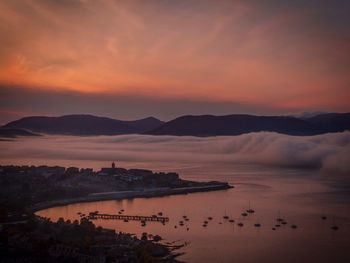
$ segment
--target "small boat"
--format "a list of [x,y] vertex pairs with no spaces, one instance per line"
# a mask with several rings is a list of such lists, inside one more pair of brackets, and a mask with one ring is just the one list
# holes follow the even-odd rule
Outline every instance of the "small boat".
[[176,224],[174,227],[175,228],[177,228]]
[[280,223],[283,225],[286,225],[287,223],[288,222],[284,221]]
[[213,218],[212,217],[208,217],[208,220],[212,220]]
[[272,230],[275,231],[277,229],[273,227]]
[[186,218],[183,220],[188,221],[189,221],[189,218]]
[[261,224],[259,223],[254,224],[255,227],[261,227]]
[[189,228],[187,226],[186,230],[189,231]]
[[281,225],[280,224],[276,224],[275,227],[281,227]]
[[281,222],[286,221],[282,218],[277,218],[276,220],[277,222]]
[[205,224],[201,225],[204,227],[207,227],[207,225]]
[[327,216],[321,216],[322,221],[323,220],[326,220],[327,218]]
[[241,215],[244,217],[248,216],[249,215],[245,212],[244,211]]
[[229,219],[229,216],[227,216],[226,211],[226,209],[223,217],[225,219]]
[[292,225],[291,226],[292,229],[296,229],[298,226],[294,224]]
[[204,221],[204,224],[208,224],[208,221]]
[[228,221],[232,223],[236,221],[234,219],[230,219],[230,220]]
[[331,228],[332,230],[336,231],[340,228],[339,227],[335,225],[335,219],[333,216],[333,226]]
[[255,212],[252,208],[251,210],[250,204],[250,200],[249,202],[249,208],[245,211],[248,213],[254,213]]
[[244,224],[240,222],[237,224],[239,227],[243,227],[244,225]]

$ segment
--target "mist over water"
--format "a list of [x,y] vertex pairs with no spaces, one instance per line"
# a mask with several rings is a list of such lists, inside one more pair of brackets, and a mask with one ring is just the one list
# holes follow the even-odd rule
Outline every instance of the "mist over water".
[[158,170],[165,169],[177,169],[190,166],[203,165],[218,167],[228,165],[260,165],[268,167],[303,168],[319,170],[332,176],[340,176],[344,178],[349,178],[350,170],[350,132],[337,133],[306,137],[290,136],[267,132],[261,132],[235,136],[209,137],[203,138],[191,137],[132,135],[83,137],[71,136],[46,136],[35,138],[21,138],[10,141],[0,141],[0,159],[2,164],[44,164],[99,168],[108,165],[112,161],[117,161],[120,166],[146,168]]

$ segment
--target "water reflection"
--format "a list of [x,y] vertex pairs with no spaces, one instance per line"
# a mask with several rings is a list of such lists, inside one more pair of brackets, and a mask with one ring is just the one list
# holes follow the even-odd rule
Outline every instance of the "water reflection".
[[[310,171],[296,170],[268,170],[255,167],[236,167],[235,172],[227,167],[208,167],[204,166],[190,169],[178,168],[185,178],[200,180],[226,180],[235,185],[234,189],[222,191],[144,199],[140,198],[135,199],[74,204],[40,211],[39,214],[56,220],[60,217],[73,220],[79,218],[78,212],[87,214],[97,210],[101,213],[116,214],[123,208],[124,214],[137,215],[151,215],[161,212],[170,218],[169,222],[164,225],[156,222],[147,222],[145,227],[139,221],[96,220],[95,224],[120,231],[134,233],[140,236],[142,232],[161,235],[168,242],[175,241],[190,242],[183,250],[187,253],[180,258],[189,262],[344,262],[350,262],[350,253],[347,248],[350,241],[349,200],[339,196],[327,194],[333,190],[321,181],[318,174]],[[256,211],[245,216],[241,215],[250,208]],[[340,228],[336,231],[331,229],[334,223]],[[291,228],[293,224],[298,225],[296,229]],[[207,221],[206,227],[203,227],[203,221]],[[239,222],[243,223],[242,227],[237,226]],[[321,216],[328,216],[325,221]],[[226,214],[229,219],[223,219]],[[283,217],[283,221],[276,220]],[[179,224],[183,220],[183,227]],[[261,224],[260,228],[254,225]]]

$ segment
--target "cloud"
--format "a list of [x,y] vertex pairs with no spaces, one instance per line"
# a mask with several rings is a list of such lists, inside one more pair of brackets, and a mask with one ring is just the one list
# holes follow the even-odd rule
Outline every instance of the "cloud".
[[47,163],[52,164],[77,165],[82,167],[91,166],[98,168],[114,160],[128,167],[135,167],[140,166],[158,170],[178,170],[182,167],[209,167],[230,170],[235,165],[256,165],[272,167],[321,170],[326,174],[342,176],[349,179],[350,171],[350,132],[338,133],[307,137],[296,137],[265,132],[235,136],[211,137],[206,138],[188,137],[132,135],[87,137],[51,136],[31,139],[25,138],[10,142],[0,142],[0,158],[3,163],[30,163],[40,164]]
[[179,98],[207,100],[270,105],[284,109],[317,108],[350,109],[347,101],[349,78],[349,32],[346,27],[349,22],[348,10],[349,4],[342,1],[334,3],[330,1],[262,1],[174,1],[115,1],[111,0],[81,1],[4,0],[0,2],[0,83],[21,85],[25,87],[41,86],[50,89],[76,90],[81,92],[110,93],[132,95],[151,95],[163,98]]

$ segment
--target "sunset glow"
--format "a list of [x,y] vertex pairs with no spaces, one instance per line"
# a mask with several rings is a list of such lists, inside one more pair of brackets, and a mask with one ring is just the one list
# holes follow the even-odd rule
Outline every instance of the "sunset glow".
[[[268,107],[274,112],[318,111],[349,111],[350,49],[348,24],[349,18],[346,13],[347,4],[332,4],[327,1],[307,4],[302,1],[271,3],[256,1],[61,1],[4,1],[0,2],[0,77],[1,89],[12,89],[15,94],[18,88],[34,91],[38,90],[86,94],[108,94],[112,96],[137,96],[168,100],[183,100],[234,103],[253,106],[265,113]],[[33,109],[29,106],[20,110],[30,113]],[[14,110],[3,106],[1,112]],[[114,116],[119,114],[110,112]]]

